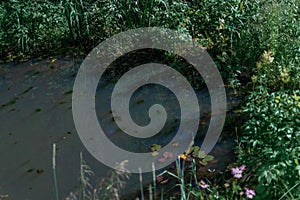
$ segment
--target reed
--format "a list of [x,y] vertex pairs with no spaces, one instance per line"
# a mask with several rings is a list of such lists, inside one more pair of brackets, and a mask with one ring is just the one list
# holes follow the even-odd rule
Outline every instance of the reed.
[[74,41],[78,41],[86,39],[89,35],[90,34],[89,25],[88,15],[86,11],[87,9],[84,5],[84,4],[83,0],[63,0],[65,1],[61,1],[61,2],[63,6],[63,12],[65,16],[68,25],[69,33],[69,37]]
[[57,181],[56,170],[56,145],[54,142],[53,146],[52,161],[53,174],[54,182],[55,190],[56,200],[59,200],[59,194]]
[[144,196],[143,185],[142,173],[142,169],[140,167],[139,169],[139,181],[140,185],[141,199],[144,200]]

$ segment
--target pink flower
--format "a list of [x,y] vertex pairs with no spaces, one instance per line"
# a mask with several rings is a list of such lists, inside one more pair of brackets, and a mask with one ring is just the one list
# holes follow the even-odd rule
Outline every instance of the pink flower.
[[163,157],[159,158],[158,161],[162,163],[165,162],[166,159]]
[[238,179],[242,178],[242,173],[236,173],[235,175],[234,173],[234,178],[237,178]]
[[209,187],[208,183],[207,185],[202,179],[199,184],[200,187],[204,189]]
[[242,172],[245,170],[246,166],[244,165],[239,166],[241,167],[236,167],[231,169],[231,173],[234,177],[235,178],[240,179],[242,176]]
[[163,155],[165,159],[171,158],[169,159],[173,158],[173,154],[170,152],[165,152]]
[[245,188],[245,193],[247,198],[252,199],[256,194],[254,190],[247,188]]
[[242,171],[244,171],[244,170],[246,167],[246,165],[242,165],[238,168]]

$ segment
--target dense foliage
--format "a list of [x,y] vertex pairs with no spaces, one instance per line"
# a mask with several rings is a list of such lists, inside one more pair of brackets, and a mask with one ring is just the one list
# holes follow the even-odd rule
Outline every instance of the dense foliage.
[[0,46],[2,59],[12,59],[33,56],[41,56],[67,52],[76,54],[88,52],[101,41],[119,32],[133,28],[151,26],[167,27],[191,34],[195,40],[207,48],[215,60],[225,78],[232,78],[248,64],[254,65],[262,49],[254,47],[263,39],[252,34],[252,23],[259,20],[256,15],[256,9],[263,3],[233,0],[227,1],[216,0],[194,1],[185,1],[181,0],[175,1],[152,0],[148,1],[124,0],[119,1],[111,0],[54,0],[50,1],[36,0],[23,1],[19,0],[1,1],[0,8]]
[[[255,169],[250,176],[255,183],[255,187],[259,196],[264,199],[277,199],[295,185],[299,183],[300,169],[299,159],[300,155],[300,90],[292,92],[275,92],[270,94],[266,92],[258,93],[252,93],[247,99],[247,103],[244,110],[249,116],[241,142],[245,145],[243,151],[239,156],[242,162],[246,164],[251,169]],[[299,189],[295,189],[290,192],[289,197],[300,198]]]

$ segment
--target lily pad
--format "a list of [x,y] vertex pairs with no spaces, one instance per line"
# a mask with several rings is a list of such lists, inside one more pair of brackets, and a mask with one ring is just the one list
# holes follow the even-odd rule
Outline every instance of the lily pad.
[[153,158],[154,157],[159,155],[159,152],[155,151],[153,151],[152,154]]
[[152,144],[151,147],[151,151],[154,152],[155,151],[159,151],[161,149],[161,145],[157,144]]

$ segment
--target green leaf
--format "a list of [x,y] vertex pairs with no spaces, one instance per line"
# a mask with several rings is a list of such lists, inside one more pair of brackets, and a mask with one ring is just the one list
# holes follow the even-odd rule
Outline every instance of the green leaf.
[[207,161],[203,160],[202,159],[199,163],[202,165],[207,165],[208,164]]
[[194,155],[194,157],[201,158],[205,158],[207,156],[204,151],[199,151],[198,153]]
[[204,157],[205,162],[206,161],[210,161],[214,159],[214,156],[210,155],[208,155]]

